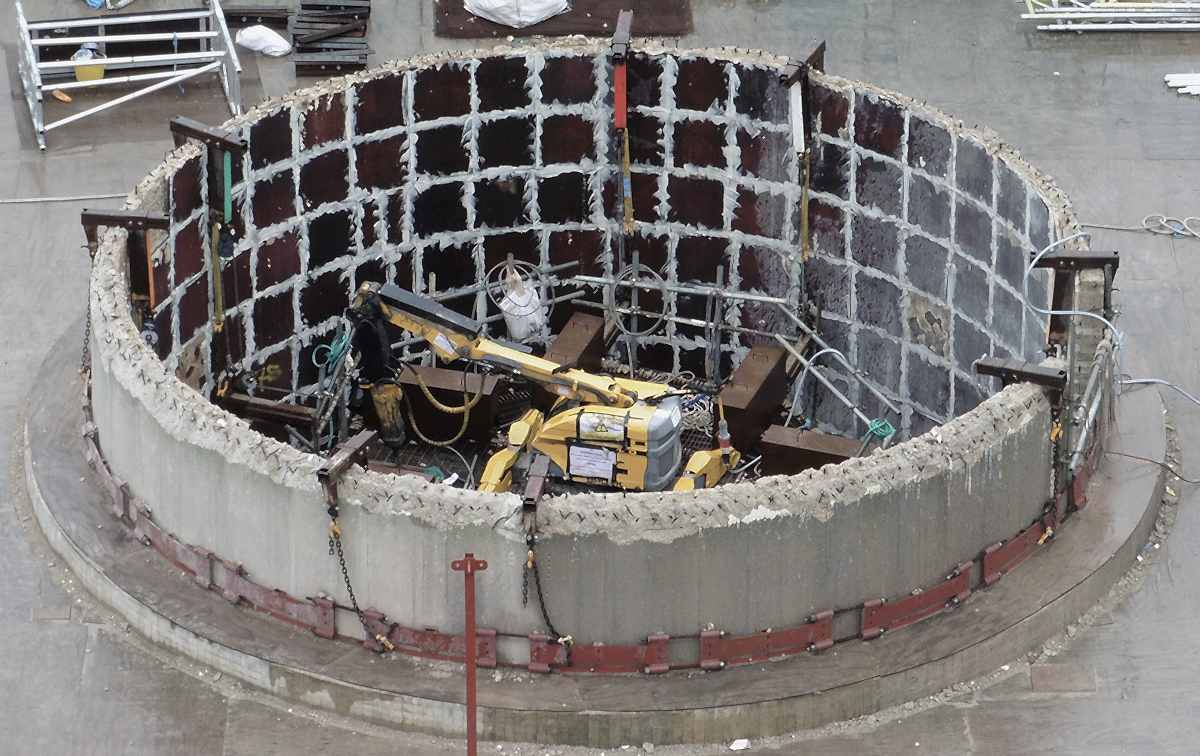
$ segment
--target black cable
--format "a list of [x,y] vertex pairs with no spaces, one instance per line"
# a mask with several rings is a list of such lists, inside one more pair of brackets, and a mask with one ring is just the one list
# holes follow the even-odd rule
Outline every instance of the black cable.
[[1131,454],[1106,450],[1104,453],[1106,454],[1128,458],[1157,465],[1168,471],[1181,481],[1191,484],[1200,485],[1200,481],[1189,479],[1185,477],[1177,470],[1170,465],[1160,461],[1145,457]]

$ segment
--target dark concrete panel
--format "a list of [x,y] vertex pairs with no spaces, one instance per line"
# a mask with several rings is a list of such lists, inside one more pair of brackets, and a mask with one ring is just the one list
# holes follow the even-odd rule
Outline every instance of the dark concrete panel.
[[251,372],[260,377],[258,385],[292,391],[293,385],[292,354],[291,348],[285,348],[266,357],[255,360],[251,367]]
[[910,165],[939,177],[946,177],[952,150],[952,136],[941,127],[910,114],[907,161]]
[[254,169],[259,169],[288,158],[292,156],[291,110],[281,110],[260,119],[250,127],[249,149],[251,164]]
[[599,275],[603,269],[602,256],[604,252],[604,234],[599,231],[572,231],[553,231],[549,236],[549,260],[551,265],[557,265],[569,262],[578,262],[578,267],[567,271],[586,275]]
[[596,87],[594,61],[590,58],[570,57],[553,57],[545,60],[541,75],[541,99],[544,104],[576,104],[590,102],[595,94]]
[[972,202],[961,199],[957,203],[954,240],[963,252],[990,267],[992,261],[992,218],[987,212]]
[[[402,72],[364,82],[356,87],[355,128],[359,135],[404,125],[404,81]],[[447,92],[443,94],[443,100],[449,100],[451,92]],[[421,80],[420,72],[417,79],[419,88]]]
[[180,344],[185,344],[192,337],[195,332],[209,321],[210,317],[208,282],[204,277],[195,281],[188,287],[180,298],[178,303]]
[[954,387],[954,415],[958,416],[972,410],[987,398],[984,392],[972,382],[955,375],[953,379]]
[[536,231],[525,231],[485,236],[483,240],[484,271],[486,272],[506,261],[511,254],[514,260],[539,265],[541,261],[540,240],[540,233]]
[[320,97],[316,102],[301,110],[301,122],[302,148],[309,149],[329,142],[343,140],[346,136],[345,111],[344,95],[339,92]]
[[394,262],[392,267],[391,282],[407,290],[414,290],[416,287],[414,264],[414,258],[418,253],[413,250],[408,250],[399,258]]
[[700,58],[679,60],[675,89],[675,103],[677,108],[704,111],[714,108],[723,112],[729,93],[729,82],[725,62]]
[[628,134],[630,145],[630,159],[632,163],[659,166],[665,166],[663,142],[665,126],[662,121],[653,116],[635,112],[629,114],[629,127]]
[[403,186],[407,171],[407,158],[404,151],[405,135],[398,135],[387,139],[360,143],[355,148],[355,161],[358,185],[361,188],[374,189],[385,189]]
[[699,167],[714,167],[723,168],[725,164],[724,150],[726,142],[726,129],[724,125],[706,121],[684,120],[673,123],[673,134],[674,166],[681,167],[691,165]]
[[806,268],[806,279],[809,296],[820,301],[825,312],[844,317],[850,317],[851,289],[851,267],[847,264],[833,261],[816,255],[808,261]]
[[470,91],[470,72],[463,66],[448,64],[437,67],[420,70],[416,73],[413,98],[414,118],[418,120],[431,120],[443,117],[459,117],[471,112]]
[[574,223],[583,221],[590,213],[590,192],[587,175],[582,173],[565,173],[557,176],[539,179],[538,196],[540,216],[543,223]]
[[864,371],[875,382],[892,393],[899,393],[901,378],[901,344],[898,340],[883,336],[867,329],[860,329],[857,334],[857,366]]
[[862,147],[893,158],[900,158],[904,131],[904,112],[897,104],[862,94],[855,94],[854,141]]
[[953,306],[957,310],[981,323],[988,323],[989,301],[989,285],[988,274],[978,266],[971,264],[961,257],[955,259]]
[[388,281],[387,265],[382,260],[376,259],[364,261],[354,271],[353,290],[357,291],[358,286],[365,282],[376,282],[380,283]]
[[397,193],[387,197],[385,230],[387,241],[393,244],[402,243],[406,209],[406,197],[401,193]]
[[252,214],[254,223],[259,229],[280,223],[294,217],[296,190],[292,171],[287,169],[265,180],[255,183],[252,199]]
[[790,106],[787,91],[781,81],[777,70],[765,68],[753,68],[735,64],[734,71],[738,81],[737,91],[734,100],[735,111],[756,120],[782,124],[787,123],[790,115]]
[[901,290],[894,284],[884,279],[869,275],[864,271],[855,276],[855,289],[856,311],[853,318],[862,324],[874,326],[896,337],[903,336],[902,321]]
[[903,172],[899,165],[872,158],[864,154],[859,161],[856,173],[856,201],[864,207],[874,207],[891,216],[901,216],[901,207]]
[[723,226],[723,185],[718,181],[698,178],[671,176],[668,181],[668,192],[670,204],[669,221],[707,228],[718,229]]
[[[844,216],[841,208],[810,198],[808,209],[809,226],[812,249],[815,254],[841,258],[847,256],[844,229]],[[796,211],[796,218],[799,223],[800,212]]]
[[981,146],[967,139],[959,139],[957,148],[956,171],[956,182],[959,189],[969,193],[990,207],[992,198],[992,158]]
[[440,175],[448,175],[467,171],[469,167],[469,152],[465,143],[464,128],[459,125],[450,125],[421,131],[416,134],[416,171],[421,174]]
[[892,275],[898,275],[900,250],[898,225],[888,219],[854,214],[852,218],[851,239],[851,253],[854,260],[861,265],[871,267]]
[[933,241],[917,235],[910,235],[905,242],[906,277],[909,283],[924,292],[943,300],[947,300],[947,290],[949,251],[943,246]]
[[918,226],[931,235],[942,238],[948,238],[950,233],[951,197],[949,191],[940,187],[933,182],[914,173],[910,176],[908,210],[908,221]]
[[451,183],[428,187],[415,198],[413,209],[413,229],[418,236],[427,236],[434,233],[465,230],[467,226],[467,215],[463,200],[463,185],[459,183]]
[[226,316],[221,334],[214,334],[210,341],[210,364],[212,372],[215,375],[242,361],[246,354],[246,346],[245,323],[239,311]]
[[482,124],[479,129],[478,146],[480,168],[487,168],[501,166],[521,166],[532,165],[534,157],[533,151],[535,124],[534,117],[506,118]]
[[777,238],[783,238],[783,233],[788,201],[784,194],[760,193],[746,187],[738,191],[737,200],[732,221],[732,229],[748,234]]
[[661,105],[661,91],[662,59],[658,57],[636,53],[628,57],[627,67],[628,105],[631,109],[638,106],[647,106],[653,107]]
[[543,120],[541,141],[542,161],[544,165],[559,163],[579,163],[584,160],[595,160],[595,149],[593,124],[581,116],[575,115],[548,116]]
[[528,71],[523,57],[494,57],[481,60],[476,71],[476,81],[480,112],[518,109],[528,107],[531,101],[528,89]]
[[818,141],[814,147],[810,165],[811,175],[810,188],[815,191],[828,193],[843,199],[848,199],[849,195],[848,191],[850,176],[850,158],[846,149],[833,143]]
[[250,255],[248,251],[237,255],[232,260],[223,261],[221,281],[222,287],[222,304],[227,310],[253,297],[253,285],[251,275]]
[[723,280],[727,284],[729,280],[728,263],[728,241],[724,239],[704,236],[689,235],[680,238],[676,250],[676,271],[677,279],[682,282],[696,282],[714,285],[717,281],[717,272],[720,267],[725,269]]
[[195,211],[200,208],[203,198],[202,193],[201,170],[201,156],[196,156],[184,162],[171,177],[171,210],[173,219],[177,222],[181,222],[187,218]]
[[305,163],[300,169],[300,195],[307,209],[312,209],[329,202],[341,202],[347,198],[349,191],[349,155],[347,151],[339,149],[324,154]]
[[1018,298],[1002,287],[998,281],[993,281],[993,315],[991,323],[991,328],[995,335],[1020,356],[1022,352],[1023,342],[1022,306]]
[[741,162],[741,169],[744,174],[753,176],[771,181],[786,182],[790,180],[790,167],[794,159],[790,135],[762,130],[755,135],[743,129],[739,129],[736,136]]
[[256,298],[253,307],[253,327],[256,349],[260,350],[286,340],[294,334],[296,325],[293,298],[295,288],[289,287],[287,289],[269,296]]
[[308,222],[309,271],[314,270],[341,257],[353,254],[353,227],[351,211],[343,210],[315,217]]
[[363,247],[368,248],[375,244],[378,240],[377,231],[377,224],[379,217],[379,210],[377,204],[373,201],[368,201],[363,204],[363,216],[361,224],[363,239]]
[[437,291],[448,291],[472,285],[480,278],[476,270],[473,244],[467,244],[439,247],[434,246],[426,247],[421,251],[422,271],[423,281],[427,282],[430,274],[435,274]]
[[476,227],[504,228],[524,224],[529,221],[524,198],[525,186],[525,179],[521,177],[484,180],[475,182]]
[[157,338],[154,349],[160,360],[165,360],[174,348],[172,323],[173,315],[173,306],[168,302],[158,314],[154,316],[153,322]]
[[846,94],[829,88],[820,84],[813,84],[810,98],[813,115],[820,133],[832,136],[844,136],[840,132],[847,127],[850,101]]
[[995,266],[997,274],[1018,292],[1022,290],[1022,280],[1027,262],[1025,246],[1006,231],[997,228],[996,236],[997,246]]
[[318,325],[327,320],[341,315],[349,304],[351,292],[346,270],[332,270],[310,278],[307,284],[300,292],[300,310],[304,323],[309,327]]
[[907,373],[908,395],[916,403],[937,414],[945,416],[951,414],[950,397],[950,371],[945,367],[928,361],[925,356],[909,348],[907,355]]
[[299,239],[296,231],[290,231],[258,247],[257,255],[256,276],[258,289],[262,290],[287,280],[301,272],[301,263],[299,251]]
[[1003,218],[1007,220],[1018,230],[1023,232],[1025,228],[1026,196],[1026,184],[1012,169],[1003,163],[999,163],[997,167],[999,174],[997,205],[997,213]]
[[1040,250],[1046,247],[1050,242],[1050,219],[1049,210],[1043,200],[1036,196],[1031,197],[1029,208],[1029,238],[1035,249]]
[[[203,269],[206,255],[201,233],[202,225],[208,220],[201,216],[178,231],[174,238],[174,286],[179,287]],[[166,296],[165,290],[159,296]]]
[[[791,284],[789,264],[784,254],[775,249],[750,245],[743,245],[738,254],[739,290],[753,289],[777,296],[784,296]],[[767,322],[755,322],[769,316],[771,324],[778,321],[778,330],[789,329],[774,306],[766,305],[761,306],[746,302],[742,304],[743,323],[748,327],[771,331],[774,328],[766,328]]]

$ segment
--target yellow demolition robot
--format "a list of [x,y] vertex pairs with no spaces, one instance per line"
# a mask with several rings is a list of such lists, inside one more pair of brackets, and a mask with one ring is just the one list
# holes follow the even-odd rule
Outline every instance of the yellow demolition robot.
[[[667,385],[595,374],[559,364],[483,337],[481,324],[431,300],[394,285],[367,282],[358,289],[350,312],[356,321],[412,333],[426,341],[441,359],[474,361],[507,370],[545,388],[558,397],[547,414],[532,408],[509,427],[507,447],[495,453],[487,462],[479,486],[480,491],[507,492],[512,484],[512,469],[524,453],[540,453],[549,458],[551,475],[572,481],[636,491],[691,490],[713,486],[740,461],[740,454],[729,445],[723,417],[719,448],[695,452],[682,469],[680,392]],[[402,397],[395,383],[375,382],[371,392],[386,438],[404,438],[404,429],[386,426],[403,422],[399,406]]]

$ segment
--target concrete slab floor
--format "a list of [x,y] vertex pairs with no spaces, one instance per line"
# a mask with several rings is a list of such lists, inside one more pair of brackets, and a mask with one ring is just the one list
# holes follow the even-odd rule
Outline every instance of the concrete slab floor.
[[[1163,73],[1195,70],[1195,37],[1184,34],[1041,35],[1018,20],[1018,4],[927,0],[918,3],[883,0],[694,0],[696,32],[680,45],[739,45],[803,55],[821,38],[829,41],[828,70],[867,80],[922,98],[969,123],[989,126],[1062,184],[1085,221],[1136,225],[1146,213],[1194,214],[1200,100],[1176,96],[1162,85]],[[0,607],[0,691],[0,754],[56,753],[211,754],[358,752],[461,753],[461,746],[383,731],[357,729],[273,704],[200,676],[196,670],[93,622],[99,609],[52,620],[80,598],[30,527],[15,474],[0,480],[0,572],[6,579]],[[753,745],[753,752],[844,754],[863,753],[1179,753],[1195,751],[1194,702],[1200,665],[1190,624],[1200,609],[1200,596],[1192,588],[1200,570],[1200,519],[1193,490],[1185,486],[1177,523],[1140,589],[1111,611],[1111,622],[1083,632],[1052,662],[1094,671],[1094,691],[1035,690],[1028,669],[1019,668],[998,687],[901,718],[810,738],[802,736]],[[0,267],[0,425],[0,458],[12,461],[22,405],[40,359],[83,307],[87,268],[75,204],[0,205],[5,250]],[[214,121],[225,118],[216,97],[166,94],[132,103],[110,122],[84,122],[51,136],[54,147],[44,156],[28,145],[27,114],[16,90],[0,113],[0,197],[124,192],[170,148],[165,121],[179,113]],[[1197,322],[1200,306],[1200,240],[1100,232],[1093,243],[1123,251],[1119,283],[1126,339],[1125,372],[1166,378],[1199,390]],[[370,37],[376,61],[442,48],[487,46],[435,38],[432,33],[432,0],[376,3]],[[269,97],[295,87],[287,61],[253,60],[248,54],[246,91]],[[1197,410],[1172,395],[1167,398],[1178,417],[1186,471],[1200,471],[1200,425],[1189,421]],[[24,4],[30,17],[79,16],[91,13],[78,1],[45,0]],[[0,24],[4,79],[13,83],[13,24]],[[489,753],[564,753],[551,747],[488,745]],[[161,0],[139,0],[129,11],[179,5]],[[725,753],[725,746],[691,751]]]

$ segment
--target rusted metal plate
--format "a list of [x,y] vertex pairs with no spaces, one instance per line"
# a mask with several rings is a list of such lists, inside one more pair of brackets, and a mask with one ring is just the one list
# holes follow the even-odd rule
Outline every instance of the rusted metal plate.
[[164,531],[147,515],[143,512],[137,522],[135,531],[139,539],[151,546],[173,564],[190,574],[202,587],[209,588],[212,583],[212,566],[208,553],[199,551],[181,542],[170,534]]
[[1047,531],[1046,525],[1039,520],[1006,542],[994,544],[986,549],[983,556],[983,584],[992,585],[1027,558],[1037,549],[1043,536]]
[[632,645],[612,645],[600,643],[588,644],[578,644],[572,647],[570,665],[566,671],[608,674],[635,673],[658,674],[669,670],[669,662],[667,652],[669,636],[662,634],[656,634],[648,637],[647,643]]
[[825,611],[815,615],[810,622],[796,627],[779,629],[768,629],[754,634],[739,636],[728,636],[722,631],[703,631],[700,635],[700,667],[708,671],[802,653],[826,649],[833,644],[832,631],[833,611]]
[[545,634],[537,633],[530,633],[529,638],[530,646],[528,668],[530,672],[545,673],[550,672],[552,667],[567,667],[567,659],[566,648]]
[[[449,635],[434,629],[415,629],[388,622],[385,614],[373,609],[363,611],[363,617],[371,636],[363,641],[363,645],[374,652],[394,651],[411,656],[465,663],[466,649],[464,635]],[[496,630],[489,628],[477,628],[476,633],[476,663],[478,667],[491,668],[497,667]],[[385,649],[376,636],[383,636],[393,645],[393,649]]]
[[909,625],[957,605],[967,598],[970,592],[971,562],[964,562],[943,582],[919,593],[892,601],[881,599],[866,602],[863,606],[861,637],[865,640],[877,637],[885,632]]
[[729,382],[720,392],[734,447],[744,452],[757,447],[760,439],[769,425],[772,417],[778,410],[788,391],[788,382],[786,370],[787,351],[776,345],[756,344],[731,377]]
[[827,464],[836,464],[857,455],[861,444],[859,440],[779,425],[771,425],[762,436],[759,448],[762,454],[763,475],[791,475],[807,469],[819,468]]

